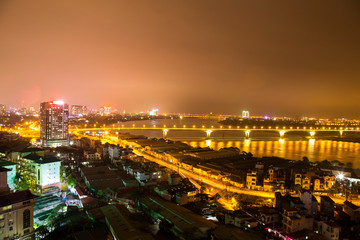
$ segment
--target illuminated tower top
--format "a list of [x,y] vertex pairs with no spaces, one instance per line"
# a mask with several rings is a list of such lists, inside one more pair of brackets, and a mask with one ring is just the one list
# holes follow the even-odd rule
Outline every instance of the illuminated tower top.
[[249,111],[243,110],[242,113],[242,118],[249,118]]

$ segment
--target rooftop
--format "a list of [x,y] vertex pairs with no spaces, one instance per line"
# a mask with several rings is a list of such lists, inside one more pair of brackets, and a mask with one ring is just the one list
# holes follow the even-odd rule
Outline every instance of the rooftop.
[[23,190],[25,191],[20,191],[13,193],[8,194],[0,196],[0,207],[8,206],[13,204],[21,202],[26,201],[37,198],[38,196],[35,195],[30,192],[30,190]]
[[327,202],[334,203],[334,201],[328,196],[321,196],[321,201],[326,201]]
[[344,205],[346,205],[352,209],[355,210],[359,209],[360,207],[355,205],[355,204],[352,203],[346,200],[344,203]]
[[12,166],[17,164],[9,161],[4,160],[0,160],[0,165],[1,167],[8,166]]
[[166,219],[171,222],[179,229],[184,232],[194,232],[196,229],[213,228],[217,225],[212,222],[208,221],[200,216],[197,215],[187,209],[170,202],[164,200],[158,197],[146,197],[141,200],[142,204],[156,212]]
[[23,158],[30,160],[31,160],[37,163],[42,164],[57,162],[61,162],[61,160],[55,157],[51,156],[47,156],[43,157],[35,154],[30,154]]

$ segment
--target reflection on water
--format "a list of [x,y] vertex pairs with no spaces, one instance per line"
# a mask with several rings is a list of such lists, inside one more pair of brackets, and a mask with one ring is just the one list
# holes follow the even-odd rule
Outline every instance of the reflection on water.
[[302,139],[295,139],[262,140],[258,139],[253,140],[249,139],[242,139],[234,141],[220,140],[212,139],[214,140],[202,140],[182,141],[194,147],[209,147],[215,150],[218,150],[225,147],[238,147],[241,151],[250,152],[256,157],[271,156],[276,156],[293,160],[301,160],[304,156],[308,157],[310,161],[334,160],[338,160],[344,162],[352,162],[355,167],[360,167],[360,158],[359,154],[360,148],[360,143],[341,142],[328,140]]
[[[172,131],[167,132],[167,138],[175,140],[180,140],[194,147],[209,147],[215,150],[230,147],[237,147],[242,151],[251,152],[255,157],[272,156],[276,156],[293,160],[299,160],[306,155],[311,161],[334,160],[338,160],[345,163],[352,162],[354,167],[360,167],[360,143],[347,142],[343,142],[327,140],[310,139],[298,137],[280,139],[276,133],[270,133],[261,135],[246,139],[243,132],[215,132],[211,134],[211,140],[206,138],[206,131]],[[194,125],[199,126],[220,126],[215,119],[199,119],[185,118],[183,119],[149,120],[138,122],[127,122],[123,124],[126,126],[131,126],[134,124],[141,126],[161,126],[165,125],[170,126],[174,125],[179,126],[185,125],[190,126]],[[127,132],[134,134],[139,134],[151,137],[162,137],[162,132],[157,130],[128,131]]]

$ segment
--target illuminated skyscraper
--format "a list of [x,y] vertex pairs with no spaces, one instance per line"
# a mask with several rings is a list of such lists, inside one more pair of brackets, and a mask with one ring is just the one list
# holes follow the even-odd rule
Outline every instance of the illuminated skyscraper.
[[68,145],[69,141],[68,140],[68,122],[69,112],[68,105],[61,101],[52,101],[48,102],[44,102],[40,104],[40,139],[43,147],[56,147],[64,145]]
[[112,112],[112,107],[110,106],[103,106],[105,107],[101,107],[99,112],[101,116],[107,116],[111,114]]
[[242,110],[242,118],[249,118],[249,111],[244,110],[243,112]]
[[6,106],[2,104],[0,104],[0,115],[6,115]]
[[88,115],[88,110],[86,106],[80,105],[72,105],[70,110],[70,114],[73,116],[84,116]]

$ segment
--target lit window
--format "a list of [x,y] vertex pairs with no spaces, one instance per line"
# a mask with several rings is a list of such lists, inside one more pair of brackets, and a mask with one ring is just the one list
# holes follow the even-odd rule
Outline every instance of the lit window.
[[3,207],[3,211],[6,211],[12,209],[12,205],[8,206]]

